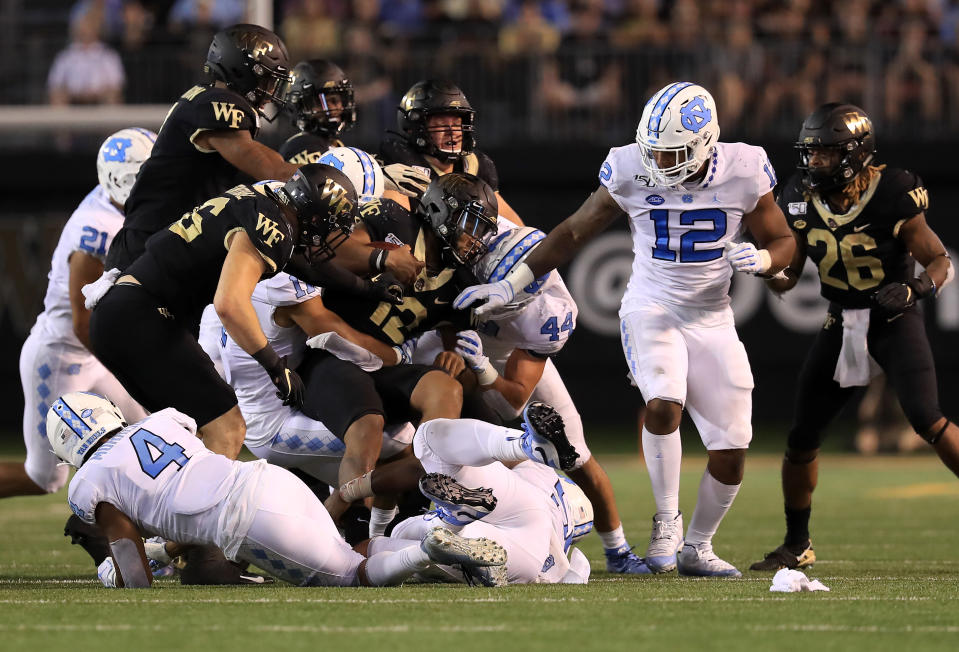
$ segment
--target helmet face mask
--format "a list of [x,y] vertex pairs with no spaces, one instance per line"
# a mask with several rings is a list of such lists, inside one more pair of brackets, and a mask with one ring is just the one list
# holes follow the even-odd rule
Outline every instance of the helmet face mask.
[[637,129],[636,138],[643,164],[653,182],[659,186],[669,188],[678,186],[697,174],[711,154],[713,145],[718,141],[719,133],[715,103],[709,92],[704,88],[690,82],[678,82],[662,88],[647,102]]
[[127,128],[114,133],[105,140],[98,151],[97,162],[97,172],[99,184],[108,194],[113,202],[122,207],[129,195],[141,165],[150,155],[157,135],[149,130],[138,128]]
[[326,60],[318,59],[299,63],[294,69],[292,79],[284,95],[284,101],[293,113],[295,126],[301,131],[333,138],[353,127],[356,121],[356,110],[353,85],[339,67]]
[[[425,80],[413,85],[402,98],[397,114],[398,128],[414,149],[420,153],[445,162],[453,162],[472,153],[475,148],[474,111],[465,95],[456,85],[449,81]],[[460,119],[458,126],[454,120],[441,119],[448,116]],[[434,140],[434,134],[441,137]]]
[[297,246],[311,263],[328,260],[335,255],[335,249],[349,237],[358,217],[356,192],[348,177],[334,167],[321,163],[315,163],[301,167],[288,182],[275,191],[278,201],[296,213],[298,226]]
[[810,191],[827,191],[839,189],[850,183],[873,159],[876,149],[873,125],[867,114],[860,108],[850,104],[828,103],[817,108],[804,122],[795,146],[799,153],[800,161],[797,167],[802,177],[803,185]]
[[287,50],[281,39],[271,31],[257,25],[239,24],[224,29],[215,35],[209,49],[204,70],[216,80],[224,82],[228,87],[244,96],[256,109],[261,116],[271,122],[276,117],[264,114],[263,107],[269,102],[281,108],[284,104],[283,96],[290,81],[290,74]]
[[111,401],[102,396],[87,392],[73,392],[62,396],[53,403],[47,413],[46,424],[47,437],[55,454],[64,461],[76,467],[80,468],[96,445],[104,438],[127,424],[118,407]]
[[489,241],[496,235],[498,202],[490,186],[474,175],[459,173],[451,173],[434,179],[422,197],[418,210],[421,216],[428,221],[443,246],[443,254],[449,264],[457,266],[467,266],[475,264],[488,250]]

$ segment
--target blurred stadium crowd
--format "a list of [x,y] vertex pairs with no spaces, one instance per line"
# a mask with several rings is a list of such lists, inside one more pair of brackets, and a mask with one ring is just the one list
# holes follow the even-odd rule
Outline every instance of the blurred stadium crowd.
[[[672,78],[689,78],[712,88],[722,112],[724,133],[741,137],[793,137],[797,123],[819,103],[837,97],[869,108],[888,142],[907,135],[890,127],[909,125],[908,137],[932,138],[959,126],[959,0],[274,0],[275,24],[294,61],[323,56],[337,61],[353,80],[362,112],[359,139],[373,138],[393,121],[396,99],[411,82],[428,74],[454,78],[478,108],[485,145],[514,140],[589,140],[628,133],[638,116],[640,100]],[[198,78],[205,51],[215,30],[247,18],[247,0],[76,0],[0,0],[4,47],[26,52],[22,65],[3,67],[0,102],[7,104],[169,103]]]

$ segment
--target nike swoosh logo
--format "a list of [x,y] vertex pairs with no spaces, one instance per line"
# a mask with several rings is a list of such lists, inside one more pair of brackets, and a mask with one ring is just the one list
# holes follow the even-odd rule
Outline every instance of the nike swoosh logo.
[[443,301],[439,299],[435,299],[434,301],[434,305],[447,305],[451,302],[449,301]]
[[864,224],[866,225],[855,226],[853,229],[854,232],[858,232],[862,231],[870,226],[870,224]]

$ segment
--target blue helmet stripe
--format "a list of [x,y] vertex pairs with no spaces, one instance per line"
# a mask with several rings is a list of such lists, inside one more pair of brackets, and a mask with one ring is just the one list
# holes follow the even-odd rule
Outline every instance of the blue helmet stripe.
[[363,172],[364,182],[363,192],[358,194],[365,195],[369,195],[373,193],[375,183],[373,165],[368,154],[364,151],[351,147],[349,149],[355,153],[360,161]]
[[92,432],[90,428],[72,408],[59,397],[51,407],[55,412],[70,428],[78,438],[82,440],[86,435]]
[[647,126],[649,137],[652,138],[659,133],[660,129],[661,120],[666,108],[673,97],[680,91],[689,86],[693,85],[692,82],[677,82],[670,86],[662,94],[656,104],[650,116],[649,121]]
[[502,259],[490,275],[488,282],[493,283],[502,280],[512,269],[519,261],[519,259],[533,247],[537,243],[547,236],[541,231],[537,230],[532,232],[513,246],[510,250]]

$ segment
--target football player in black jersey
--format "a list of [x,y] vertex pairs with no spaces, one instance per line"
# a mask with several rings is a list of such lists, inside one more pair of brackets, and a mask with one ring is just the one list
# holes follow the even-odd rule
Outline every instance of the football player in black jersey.
[[240,183],[269,179],[289,179],[297,169],[273,150],[254,140],[267,103],[281,104],[280,94],[289,80],[289,65],[286,47],[275,33],[255,25],[240,24],[225,29],[214,36],[204,69],[213,81],[195,86],[185,92],[168,113],[158,134],[149,165],[143,167],[126,203],[124,225],[115,238],[107,255],[106,268],[126,269],[143,251],[147,238],[170,224],[172,218]]
[[[818,479],[818,453],[825,429],[859,386],[869,384],[871,356],[886,373],[913,428],[937,453],[948,468],[959,475],[959,430],[940,411],[934,365],[919,301],[934,296],[955,274],[945,247],[926,222],[927,191],[918,175],[906,170],[874,164],[875,134],[871,120],[863,110],[850,104],[831,103],[820,106],[804,121],[797,145],[801,162],[778,200],[797,241],[797,252],[782,276],[767,282],[774,291],[783,292],[795,286],[807,257],[818,265],[822,296],[831,301],[825,322],[807,356],[801,373],[793,423],[781,471],[787,527],[784,543],[751,567],[754,571],[805,567],[816,561],[808,529],[813,494]],[[926,269],[915,277],[915,261]]]
[[293,70],[292,79],[284,98],[286,107],[292,115],[294,125],[299,131],[284,142],[279,149],[280,155],[287,161],[296,165],[318,162],[320,157],[331,148],[344,145],[339,136],[353,127],[356,121],[356,111],[353,86],[341,68],[331,61],[324,59],[314,59],[298,63]]
[[269,345],[259,325],[250,299],[257,281],[272,277],[287,266],[295,249],[311,260],[332,258],[334,247],[349,235],[356,218],[357,196],[347,176],[328,165],[313,164],[302,167],[287,183],[271,182],[237,186],[213,197],[149,239],[146,250],[111,287],[107,281],[91,316],[90,337],[94,354],[111,370],[137,401],[150,411],[173,407],[195,419],[207,448],[235,459],[241,449],[246,427],[232,390],[217,373],[211,361],[194,338],[190,328],[192,316],[212,302],[225,329],[236,342],[266,369],[285,404],[302,404],[303,383]]
[[[500,194],[497,170],[491,158],[483,152],[475,149],[476,140],[474,126],[475,112],[462,90],[450,81],[426,79],[415,83],[402,98],[397,111],[397,131],[388,131],[381,144],[380,156],[385,163],[402,163],[426,172],[430,177],[456,172],[468,173],[477,176],[491,187],[497,198],[499,214],[518,225],[523,225],[522,220]],[[408,208],[408,201],[387,191],[384,196],[395,200]]]
[[[379,454],[384,422],[390,424],[460,416],[461,386],[448,375],[430,366],[398,363],[402,360],[389,347],[401,350],[404,343],[442,324],[452,324],[459,329],[468,328],[468,313],[453,310],[451,302],[462,288],[476,281],[467,268],[486,252],[487,241],[496,231],[496,198],[491,188],[483,181],[469,174],[449,174],[433,180],[414,214],[390,200],[368,202],[360,209],[364,228],[357,232],[370,241],[412,246],[414,254],[426,262],[398,305],[335,291],[324,291],[323,297],[299,305],[300,317],[293,319],[310,336],[332,331],[381,357],[385,367],[367,374],[355,365],[350,350],[310,351],[298,369],[307,387],[302,413],[323,423],[347,445],[340,471],[340,486],[360,477],[367,481]],[[335,519],[348,505],[335,493],[326,504]],[[381,343],[375,347],[351,334],[352,329]],[[350,496],[355,499],[369,494],[361,493]],[[314,304],[315,310],[307,310],[307,304]],[[350,329],[338,327],[345,323]]]

